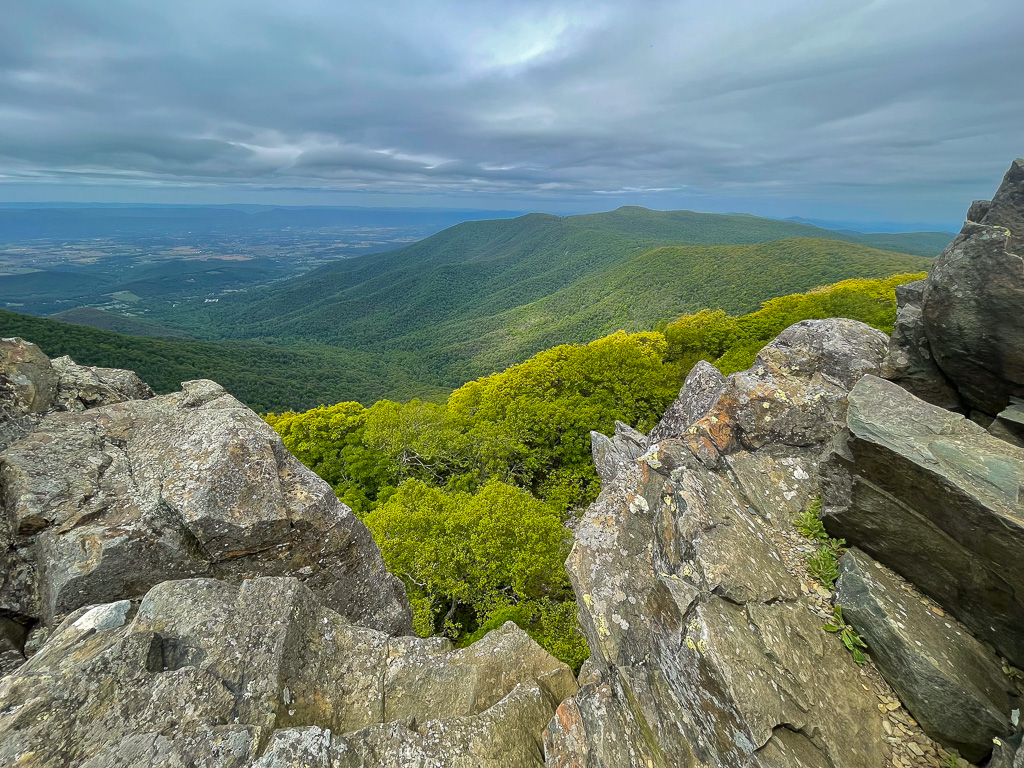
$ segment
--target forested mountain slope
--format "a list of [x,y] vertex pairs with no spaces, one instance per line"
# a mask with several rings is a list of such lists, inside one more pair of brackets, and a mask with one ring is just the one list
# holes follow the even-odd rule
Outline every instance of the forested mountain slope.
[[505,367],[553,344],[585,341],[616,329],[641,330],[688,311],[714,307],[733,312],[751,311],[768,298],[847,278],[874,277],[925,269],[928,261],[920,257],[875,250],[850,242],[852,237],[804,224],[740,215],[720,215],[626,207],[607,213],[560,217],[542,214],[461,224],[405,248],[385,254],[331,264],[292,281],[190,309],[165,320],[207,339],[260,339],[276,343],[313,342],[384,355],[420,380],[442,388]]
[[134,369],[158,394],[177,390],[182,381],[206,377],[221,382],[249,406],[258,411],[304,408],[351,398],[369,403],[390,392],[399,399],[443,397],[447,392],[413,380],[398,366],[389,364],[378,355],[313,344],[295,344],[285,347],[260,342],[206,341],[132,336],[0,310],[0,337],[20,337],[34,340],[50,358],[69,354],[81,365]]

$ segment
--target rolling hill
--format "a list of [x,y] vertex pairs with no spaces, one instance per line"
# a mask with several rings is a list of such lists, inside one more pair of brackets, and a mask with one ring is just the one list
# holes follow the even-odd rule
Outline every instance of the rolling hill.
[[851,277],[878,277],[927,269],[926,258],[865,247],[854,237],[805,224],[741,215],[722,215],[625,207],[607,213],[562,217],[534,213],[520,218],[462,223],[404,248],[378,255],[331,264],[292,280],[224,299],[216,305],[187,305],[187,313],[152,319],[209,339],[257,339],[276,344],[315,343],[380,355],[434,387],[449,387],[516,362],[555,343],[587,341],[615,329],[642,330],[686,312],[708,307],[735,312],[750,312],[766,299]]

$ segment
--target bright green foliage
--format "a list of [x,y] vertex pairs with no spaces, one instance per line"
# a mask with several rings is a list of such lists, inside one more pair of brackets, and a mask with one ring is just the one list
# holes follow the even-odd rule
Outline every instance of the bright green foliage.
[[539,354],[523,364],[467,384],[452,393],[447,406],[454,420],[462,423],[475,446],[477,467],[486,475],[500,477],[567,506],[588,501],[595,497],[598,487],[590,456],[590,430],[610,432],[617,419],[646,431],[654,425],[678,391],[678,373],[664,363],[665,339],[658,333],[627,334],[619,332],[584,346],[559,346]]
[[512,621],[525,630],[539,644],[568,665],[577,673],[590,652],[578,625],[577,606],[574,600],[559,602],[543,599],[505,607],[491,612],[487,620],[474,632],[460,638],[459,646],[466,646],[480,639],[488,632],[501,626],[507,621]]
[[802,535],[819,545],[807,560],[808,570],[811,576],[825,587],[831,590],[839,576],[838,560],[844,550],[845,540],[830,538],[821,520],[821,497],[819,496],[810,503],[807,510],[792,521]]
[[825,529],[821,519],[822,502],[819,495],[810,504],[807,509],[792,521],[802,535],[817,542],[823,542],[827,541],[829,537]]
[[925,273],[898,275],[882,280],[851,279],[805,293],[785,296],[764,302],[760,310],[740,317],[731,317],[720,311],[707,311],[685,316],[665,327],[665,336],[668,343],[667,359],[688,370],[700,359],[711,361],[725,374],[748,368],[761,348],[787,327],[800,320],[844,317],[859,320],[890,334],[895,318],[895,289],[897,285],[923,278]]
[[359,403],[347,402],[328,407],[322,407],[303,413],[268,414],[265,418],[281,435],[286,447],[332,486],[339,497],[360,515],[367,513],[374,502],[397,483],[398,471],[386,453],[370,448],[365,441],[367,411]]
[[365,519],[390,570],[404,580],[415,610],[417,630],[425,634],[440,632],[456,639],[507,620],[516,620],[552,652],[570,663],[585,653],[585,646],[569,619],[575,615],[573,596],[563,566],[570,542],[558,510],[520,489],[495,480],[485,483],[477,493],[447,492],[410,479]]
[[811,576],[829,590],[834,588],[835,581],[839,578],[838,559],[842,551],[840,547],[844,540],[830,539],[828,543],[820,547],[811,555],[807,559],[808,571]]
[[867,661],[861,649],[866,649],[867,645],[858,633],[843,618],[841,606],[835,605],[833,613],[833,622],[825,624],[824,629],[828,632],[838,635],[847,649],[851,652],[856,663],[862,665]]

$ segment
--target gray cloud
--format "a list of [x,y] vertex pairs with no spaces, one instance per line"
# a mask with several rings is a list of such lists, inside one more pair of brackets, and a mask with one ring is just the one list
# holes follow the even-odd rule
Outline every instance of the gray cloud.
[[775,0],[587,2],[339,2],[328,0],[179,0],[173,3],[140,3],[134,0],[34,0],[9,10],[0,31],[0,195],[58,195],[86,185],[141,198],[172,187],[180,199],[213,188],[224,202],[255,191],[268,195],[304,190],[328,203],[341,194],[387,196],[394,202],[594,208],[629,202],[665,207],[956,221],[971,198],[988,194],[1012,157],[1024,153],[1023,45],[1024,8],[1018,0]]

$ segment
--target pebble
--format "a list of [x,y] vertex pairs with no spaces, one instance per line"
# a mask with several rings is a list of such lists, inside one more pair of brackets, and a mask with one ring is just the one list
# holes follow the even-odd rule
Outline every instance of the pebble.
[[916,756],[923,757],[924,753],[920,746],[915,742],[912,741],[907,743],[907,745],[911,752],[913,752]]

